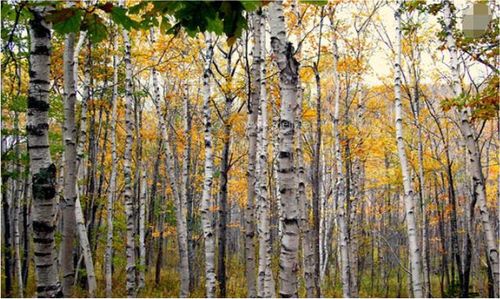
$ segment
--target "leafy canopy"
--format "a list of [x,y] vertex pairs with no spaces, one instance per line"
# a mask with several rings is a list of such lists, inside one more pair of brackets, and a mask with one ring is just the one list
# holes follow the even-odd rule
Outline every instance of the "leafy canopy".
[[2,3],[2,16],[9,16],[10,20],[15,20],[17,15],[26,18],[26,12],[30,12],[34,6],[49,6],[53,8],[47,16],[47,21],[51,22],[56,33],[64,35],[71,32],[86,31],[92,42],[96,43],[106,38],[108,31],[109,23],[104,19],[107,14],[112,22],[128,30],[149,28],[159,26],[162,32],[169,34],[177,34],[182,27],[191,37],[197,33],[209,31],[219,35],[225,34],[228,38],[228,43],[232,44],[248,26],[245,12],[251,12],[263,4],[261,0],[247,1],[236,1],[143,1],[128,8],[119,6],[112,2],[100,3],[85,7],[80,5],[68,7],[65,2],[53,1],[42,1],[36,2],[24,1],[15,5]]

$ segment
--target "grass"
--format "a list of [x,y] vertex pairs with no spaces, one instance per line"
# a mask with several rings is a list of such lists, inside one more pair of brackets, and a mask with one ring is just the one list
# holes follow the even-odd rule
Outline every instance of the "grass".
[[[176,244],[171,238],[164,250],[163,268],[161,273],[160,282],[156,287],[155,282],[155,268],[153,263],[146,270],[146,288],[139,291],[138,297],[178,297],[180,284],[178,272],[178,254]],[[408,297],[408,279],[406,273],[401,270],[401,276],[398,283],[397,269],[391,269],[386,285],[382,279],[380,270],[375,270],[375,279],[372,283],[368,266],[360,278],[360,284],[359,297],[386,297],[386,287],[388,287],[388,297]],[[244,260],[240,256],[232,255],[227,259],[227,297],[247,297]],[[120,259],[115,262],[115,271],[113,277],[113,297],[126,297],[126,277],[124,265]],[[322,297],[342,297],[342,286],[340,280],[340,273],[330,273],[322,284]],[[197,252],[196,263],[200,268],[196,277],[197,282],[190,297],[205,297],[202,252]],[[476,274],[481,277],[475,277],[471,282],[471,293],[477,295],[487,295],[486,283],[487,279],[484,271]],[[105,284],[102,269],[102,253],[100,248],[97,256],[100,257],[95,263],[98,288],[96,297],[105,297]],[[31,265],[26,293],[26,297],[34,297],[36,288],[34,278],[33,265]],[[440,276],[434,273],[431,277],[431,289],[434,297],[441,297],[440,288]],[[277,290],[279,287],[278,268],[279,258],[275,255],[272,261],[273,274],[275,278]],[[75,286],[74,297],[87,297],[87,291],[80,286]],[[303,278],[299,274],[299,297],[305,297],[305,290]],[[456,296],[456,292],[451,288],[445,289],[445,295]],[[16,282],[14,279],[14,290],[13,294],[17,294]],[[6,297],[4,288],[2,288],[2,297]],[[116,252],[117,256],[124,255],[124,252]],[[2,272],[2,282],[5,283],[5,276]]]

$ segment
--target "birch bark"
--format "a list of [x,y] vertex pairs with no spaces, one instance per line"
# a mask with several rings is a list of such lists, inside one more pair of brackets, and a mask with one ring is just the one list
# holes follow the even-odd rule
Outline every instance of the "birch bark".
[[[14,206],[13,213],[14,213],[13,220],[14,249],[15,257],[15,274],[17,277],[18,296],[22,298],[24,294],[24,286],[22,273],[21,254],[20,245],[21,237],[20,233],[21,227],[20,229],[21,204],[23,192],[23,182],[21,161],[20,148],[19,123],[19,113],[15,111],[14,122],[14,129],[16,133],[15,142],[15,150],[16,162],[15,167],[18,178],[13,180],[14,203],[13,201]],[[20,73],[20,68],[18,68],[19,79],[21,78]]]
[[252,15],[253,46],[252,55],[253,59],[250,76],[250,93],[248,101],[247,136],[249,145],[248,154],[247,183],[247,204],[245,212],[245,262],[248,297],[257,297],[255,270],[255,247],[254,243],[255,229],[255,202],[257,183],[256,184],[257,175],[256,171],[257,139],[257,123],[259,96],[259,89],[260,87],[258,83],[259,69],[261,61],[260,54],[260,19],[257,12]]
[[272,273],[271,264],[271,258],[272,252],[270,226],[270,209],[267,168],[268,166],[268,150],[267,123],[268,119],[267,108],[266,73],[265,62],[264,58],[266,53],[265,38],[265,15],[262,9],[256,16],[256,22],[260,28],[258,30],[259,38],[258,53],[256,58],[258,61],[258,74],[257,81],[260,86],[258,89],[259,93],[258,100],[257,141],[257,187],[256,191],[258,200],[258,217],[259,253],[258,282],[258,297],[275,297],[275,285]]
[[63,223],[61,256],[61,269],[63,277],[62,282],[62,289],[65,297],[71,297],[73,293],[73,286],[75,274],[73,258],[73,248],[75,236],[76,218],[75,220],[76,179],[77,175],[76,170],[76,136],[75,113],[76,92],[74,70],[74,61],[75,33],[70,33],[66,35],[64,52],[63,56],[64,72],[64,126],[63,130],[64,140],[64,183],[62,209],[62,221]]
[[404,197],[408,243],[411,277],[411,288],[415,297],[423,297],[421,275],[421,255],[417,240],[417,225],[416,221],[414,193],[411,183],[410,171],[408,167],[408,162],[405,150],[403,135],[403,112],[401,96],[401,38],[402,38],[401,23],[402,1],[398,0],[395,16],[396,22],[396,36],[397,34],[396,49],[395,76],[395,116],[396,134],[398,154],[400,162],[403,177]]
[[[105,273],[106,295],[108,297],[112,297],[112,267],[113,245],[113,215],[116,190],[117,162],[116,130],[117,109],[118,95],[118,58],[115,53],[113,56],[113,90],[112,97],[111,134],[111,171],[107,201],[107,235],[106,240],[105,263]],[[117,51],[118,47],[118,36],[115,36],[113,43],[113,52]]]
[[[302,132],[303,96],[303,89],[300,78],[298,76],[297,89],[297,110],[295,114],[295,148],[297,170],[297,191],[296,195],[300,211],[300,232],[302,236],[302,240],[301,244],[302,248],[302,260],[305,284],[306,292],[306,296],[311,298],[315,296],[314,264],[313,245],[313,235],[311,232],[309,220],[309,204],[306,193],[306,177],[304,164]],[[298,21],[297,27],[299,28],[298,40],[303,40],[303,33],[299,5],[299,1],[293,1],[293,10]],[[302,52],[301,48],[299,48],[296,55],[300,60]]]
[[[490,263],[493,274],[494,288],[494,295],[496,298],[499,294],[500,273],[498,248],[494,228],[489,213],[486,200],[486,196],[485,181],[481,163],[481,157],[474,127],[471,123],[469,113],[469,108],[465,107],[457,109],[460,117],[459,127],[467,148],[470,159],[471,174],[474,187],[473,189],[476,197],[480,213],[480,218],[482,223],[486,241],[487,253],[487,257]],[[443,0],[444,8],[444,16],[446,40],[450,54],[450,61],[453,80],[452,88],[455,97],[461,96],[463,92],[460,80],[458,57],[455,39],[452,34],[452,20],[451,5],[449,0]]]
[[146,207],[146,201],[147,191],[146,193],[147,185],[146,168],[146,164],[143,160],[141,167],[141,183],[139,203],[139,275],[138,288],[141,289],[145,287],[145,260],[146,256],[145,239],[145,229]]
[[46,21],[47,8],[35,7],[32,10],[33,17],[30,21],[30,35],[31,39],[30,56],[30,76],[27,111],[27,122],[26,129],[28,137],[28,150],[30,158],[30,168],[32,176],[32,190],[33,200],[32,219],[34,250],[34,258],[36,274],[36,291],[38,297],[57,297],[62,295],[57,269],[54,234],[56,229],[55,220],[56,208],[55,204],[56,186],[56,166],[52,163],[50,154],[48,133],[49,125],[48,121],[50,78],[51,31],[51,24]]
[[205,66],[203,76],[203,94],[204,102],[203,106],[204,122],[205,159],[204,168],[204,182],[201,207],[201,212],[203,231],[205,242],[205,274],[206,280],[205,285],[207,298],[211,298],[215,297],[216,280],[215,275],[215,238],[212,225],[213,215],[210,209],[211,207],[212,197],[211,193],[213,181],[213,150],[212,146],[211,115],[210,102],[211,96],[210,83],[211,67],[213,55],[213,47],[211,34],[207,32],[206,39]]
[[346,191],[342,153],[340,135],[339,121],[340,107],[340,75],[338,69],[338,60],[339,56],[338,51],[337,38],[335,35],[333,42],[333,64],[334,84],[335,88],[334,99],[333,130],[335,145],[335,157],[337,172],[336,176],[337,178],[336,186],[338,199],[338,223],[340,231],[339,236],[341,275],[343,294],[346,298],[351,296],[350,272],[348,240],[347,217],[345,209],[346,203]]
[[125,98],[126,102],[125,121],[125,128],[126,138],[124,154],[123,173],[124,171],[124,191],[126,222],[126,256],[127,260],[126,267],[126,281],[127,297],[135,297],[136,293],[136,276],[135,245],[134,216],[134,206],[132,192],[132,173],[131,169],[133,134],[134,129],[133,124],[132,114],[134,103],[132,92],[132,75],[131,52],[131,45],[128,31],[123,28],[123,38],[125,49],[125,53],[124,57],[126,77],[125,80]]
[[[79,138],[77,148],[76,166],[77,178],[75,186],[76,192],[75,211],[76,227],[85,262],[89,292],[90,297],[94,295],[96,290],[96,282],[90,246],[86,227],[80,201],[80,195],[83,194],[83,186],[79,186],[78,181],[82,181],[84,177],[85,168],[82,162],[84,161],[84,146],[87,139],[87,103],[91,96],[90,92],[91,76],[90,70],[91,64],[91,55],[89,51],[84,68],[84,90],[81,105],[80,128]],[[77,61],[77,55],[86,35],[81,33],[77,47],[75,51],[75,61]],[[74,74],[75,74],[75,86],[77,86],[77,64],[75,63]],[[88,49],[90,50],[91,47],[90,42]]]
[[298,249],[299,241],[299,209],[296,194],[296,171],[294,166],[293,139],[295,127],[294,122],[294,117],[296,106],[298,75],[298,63],[294,57],[294,50],[292,44],[287,41],[285,23],[283,12],[283,2],[278,1],[270,4],[269,13],[271,32],[271,45],[276,63],[280,73],[280,92],[281,102],[280,107],[279,140],[278,168],[279,190],[281,197],[281,204],[283,216],[283,235],[281,241],[280,262],[280,296],[285,297],[297,296]]

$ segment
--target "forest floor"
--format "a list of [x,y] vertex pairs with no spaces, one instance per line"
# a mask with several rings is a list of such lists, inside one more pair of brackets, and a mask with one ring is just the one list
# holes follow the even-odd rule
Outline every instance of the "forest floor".
[[[168,242],[168,247],[165,251],[160,281],[158,285],[155,284],[155,264],[151,264],[146,270],[146,287],[138,292],[137,297],[159,298],[172,297],[178,297],[180,284],[180,280],[177,269],[178,265],[178,251],[174,242]],[[408,297],[408,283],[406,274],[403,269],[399,269],[399,279],[397,268],[390,269],[389,277],[384,281],[383,274],[377,268],[372,275],[368,264],[360,280],[359,297]],[[244,262],[242,258],[233,256],[227,264],[227,297],[246,297],[246,287]],[[114,264],[116,272],[113,276],[113,297],[127,297],[125,284],[126,280],[125,266],[119,258]],[[326,298],[342,298],[342,287],[340,281],[339,273],[328,274],[322,286],[322,296]],[[431,289],[434,297],[457,297],[452,288],[444,290],[444,295],[440,289],[440,278],[439,274],[432,274],[431,279]],[[98,287],[96,297],[105,297],[104,279],[102,261],[96,261],[96,271]],[[201,273],[195,277],[195,285],[190,297],[197,298],[205,298],[204,277]],[[26,290],[26,297],[35,297],[35,284],[33,267],[30,267],[29,280]],[[74,297],[84,297],[88,296],[85,285],[76,286]],[[279,260],[276,256],[273,260],[273,273],[277,282],[277,273]],[[299,279],[299,297],[305,297],[304,281]],[[477,297],[483,291],[471,292],[471,297]],[[199,251],[195,263],[202,262],[202,257]],[[18,293],[14,284],[14,294]],[[80,271],[81,276],[85,271]],[[198,272],[203,273],[202,268]]]

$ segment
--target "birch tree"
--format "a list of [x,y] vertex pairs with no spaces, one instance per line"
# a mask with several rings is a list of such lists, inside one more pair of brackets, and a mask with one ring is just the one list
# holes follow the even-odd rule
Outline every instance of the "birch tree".
[[[486,201],[486,196],[485,181],[481,161],[481,156],[476,136],[477,135],[470,119],[470,109],[465,105],[457,110],[460,120],[459,125],[460,131],[464,140],[470,159],[470,173],[472,177],[474,194],[476,196],[485,237],[487,250],[487,257],[492,270],[494,289],[494,296],[499,296],[500,273],[498,243],[496,239],[494,227],[491,221]],[[453,95],[458,98],[463,95],[463,91],[460,81],[458,57],[455,38],[452,33],[453,26],[451,10],[451,4],[449,0],[443,0],[444,10],[444,19],[446,39],[447,46],[450,54],[450,64],[452,76],[452,85]]]
[[338,201],[338,223],[340,231],[339,234],[340,258],[341,270],[341,276],[343,295],[346,298],[351,296],[350,272],[349,255],[349,241],[347,225],[347,215],[345,210],[346,202],[346,191],[343,161],[341,143],[340,129],[339,125],[340,105],[340,76],[338,68],[338,61],[339,57],[337,39],[337,33],[333,40],[333,64],[334,84],[335,88],[334,97],[333,131],[334,137],[335,149],[334,147],[337,173],[336,189]]
[[[113,245],[113,215],[116,190],[117,164],[116,126],[118,98],[118,58],[116,54],[113,57],[113,91],[112,96],[111,134],[110,138],[111,140],[111,172],[109,184],[109,189],[107,199],[107,233],[106,240],[105,263],[104,267],[105,271],[106,297],[112,297],[112,267]],[[113,50],[117,52],[118,44],[118,36],[115,34],[113,42]]]
[[[81,105],[80,125],[78,145],[76,150],[77,154],[76,161],[77,183],[75,186],[76,191],[75,210],[76,227],[85,263],[85,269],[86,267],[89,296],[94,296],[96,289],[96,281],[91,250],[84,217],[81,205],[80,198],[83,193],[83,184],[79,185],[77,182],[83,180],[85,171],[84,158],[84,147],[87,140],[87,112],[88,102],[91,97],[91,59],[92,61],[91,53],[88,53],[84,68],[84,90]],[[85,34],[80,34],[78,45],[83,44],[85,39]],[[75,83],[77,87],[77,70],[75,67]],[[90,41],[88,43],[88,50],[92,49]],[[77,45],[77,49],[82,48]],[[75,49],[75,55],[77,52]]]
[[74,270],[73,251],[76,224],[75,213],[76,185],[76,137],[75,114],[76,91],[74,71],[73,67],[74,61],[75,33],[68,33],[65,38],[64,59],[64,112],[65,116],[64,125],[64,139],[65,143],[64,156],[64,183],[62,209],[63,232],[62,233],[61,263],[63,279],[62,282],[62,288],[64,296],[71,297],[73,293],[73,286],[75,274]]
[[126,140],[124,154],[123,170],[124,176],[124,194],[127,232],[126,233],[126,252],[127,260],[126,273],[127,281],[126,286],[128,297],[135,297],[136,293],[136,287],[135,242],[134,217],[134,206],[132,192],[132,173],[131,168],[133,136],[133,126],[132,111],[134,103],[132,92],[132,79],[131,48],[129,33],[126,29],[123,29],[123,38],[125,49],[124,59],[126,76],[125,81],[125,126]]
[[[302,235],[302,243],[301,241],[303,259],[302,260],[306,292],[307,297],[314,297],[315,285],[314,274],[313,243],[311,230],[309,220],[309,205],[306,193],[306,178],[303,151],[302,121],[303,111],[303,89],[300,77],[298,77],[297,88],[297,110],[295,114],[295,153],[297,157],[296,161],[297,169],[297,191],[296,195],[300,211],[300,231]],[[297,26],[299,31],[298,36],[299,41],[303,41],[302,15],[301,17],[298,1],[294,1],[292,9],[298,21]],[[302,47],[298,47],[296,55],[298,59],[302,58]]]
[[140,166],[141,176],[141,183],[139,203],[139,271],[138,288],[141,289],[145,287],[145,260],[146,256],[145,239],[146,202],[147,190],[146,162],[144,160]]
[[316,91],[316,128],[314,144],[312,172],[312,196],[313,218],[313,242],[314,274],[313,278],[314,284],[314,293],[315,297],[321,297],[319,284],[320,268],[320,216],[321,186],[322,181],[321,170],[321,160],[320,162],[321,152],[322,135],[321,126],[322,122],[321,115],[322,106],[321,89],[321,80],[319,68],[321,53],[321,47],[324,12],[324,7],[322,7],[320,17],[318,45],[316,61],[313,64],[313,70],[315,75]]
[[30,55],[30,77],[28,97],[28,113],[26,129],[28,137],[28,148],[30,159],[30,169],[32,178],[33,202],[32,217],[34,252],[34,257],[36,276],[37,296],[44,297],[62,297],[61,287],[57,270],[54,236],[56,226],[55,221],[56,205],[55,207],[56,167],[52,162],[49,149],[49,140],[48,136],[49,124],[48,112],[49,108],[48,100],[50,85],[51,24],[46,21],[46,15],[50,7],[36,7],[31,10],[33,16],[30,21],[30,36],[31,40]]
[[270,3],[269,10],[269,16],[271,31],[271,46],[276,64],[279,70],[279,81],[281,102],[280,107],[279,138],[280,142],[278,160],[278,174],[282,211],[284,220],[283,231],[283,236],[281,240],[280,265],[280,296],[287,297],[297,296],[298,247],[299,243],[299,209],[296,194],[296,173],[294,165],[293,147],[294,125],[294,112],[296,108],[298,73],[298,63],[294,57],[293,45],[287,41],[283,5],[281,1]]
[[209,299],[215,297],[216,280],[215,275],[215,237],[212,225],[212,212],[210,211],[212,198],[213,170],[214,167],[213,162],[212,135],[210,100],[211,98],[210,83],[211,67],[213,55],[213,47],[211,34],[207,32],[205,43],[206,43],[205,64],[203,74],[203,110],[204,132],[205,159],[204,166],[204,179],[201,208],[201,213],[204,239],[205,241],[205,285],[206,295]]
[[401,37],[402,39],[401,25],[402,1],[398,0],[395,14],[396,24],[396,36],[397,34],[396,47],[395,78],[394,93],[395,91],[395,119],[397,147],[403,179],[404,195],[404,201],[409,252],[412,291],[415,297],[423,297],[421,275],[421,256],[419,247],[417,241],[417,229],[414,193],[412,186],[411,177],[406,154],[403,136],[403,112],[401,96]]
[[260,56],[260,19],[257,12],[251,15],[252,19],[253,47],[252,52],[252,63],[250,76],[250,91],[248,101],[247,131],[248,145],[247,192],[247,203],[245,213],[245,274],[247,282],[247,296],[252,298],[257,296],[255,272],[255,246],[254,242],[255,230],[255,201],[257,184],[256,183],[257,178],[256,167],[257,143],[257,122],[259,102],[259,90],[260,86],[257,79],[259,75],[261,59]]
[[275,297],[275,285],[271,267],[271,257],[272,251],[270,233],[270,211],[267,168],[268,162],[267,111],[266,73],[265,62],[264,58],[266,53],[265,38],[265,14],[262,9],[256,16],[256,26],[260,26],[256,33],[259,37],[256,41],[255,58],[258,62],[258,73],[257,82],[259,85],[257,128],[257,165],[256,169],[257,177],[257,187],[256,192],[258,200],[258,214],[259,255],[258,280],[257,291],[258,297]]

